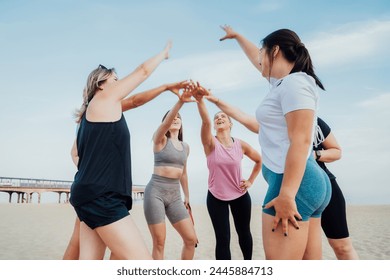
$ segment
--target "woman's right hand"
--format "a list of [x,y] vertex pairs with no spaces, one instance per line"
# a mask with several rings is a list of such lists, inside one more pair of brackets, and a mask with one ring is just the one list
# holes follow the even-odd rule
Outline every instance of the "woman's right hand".
[[167,84],[166,89],[170,91],[176,95],[180,100],[180,90],[183,90],[187,88],[190,84],[190,82],[186,80],[183,81],[169,84]]
[[163,51],[164,57],[166,59],[170,58],[169,57],[169,52],[172,47],[172,42],[173,41],[169,40],[166,45]]
[[220,26],[226,33],[224,37],[220,38],[220,41],[222,41],[226,39],[235,39],[237,35],[237,32],[234,31],[233,28],[228,25],[222,25],[224,26]]

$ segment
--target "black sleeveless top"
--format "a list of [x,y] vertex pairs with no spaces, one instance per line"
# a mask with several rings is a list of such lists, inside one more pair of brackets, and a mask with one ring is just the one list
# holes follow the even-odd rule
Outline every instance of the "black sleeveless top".
[[[318,145],[313,144],[313,149],[314,151],[319,150],[324,150],[322,143],[330,133],[331,129],[321,118],[317,117],[317,128],[315,137],[317,138],[317,143]],[[330,172],[324,162],[318,161],[317,160],[318,165],[325,171],[331,180],[336,179],[336,176]]]
[[[71,194],[70,201],[73,206],[78,206],[91,201],[103,194],[110,192],[114,192],[129,198],[131,202],[132,187],[131,166],[130,135],[125,118],[122,113],[121,119],[115,122],[91,122],[86,119],[86,114],[83,115],[77,135],[77,147],[79,159],[78,165],[78,169],[71,187]],[[127,206],[131,209],[131,203]]]

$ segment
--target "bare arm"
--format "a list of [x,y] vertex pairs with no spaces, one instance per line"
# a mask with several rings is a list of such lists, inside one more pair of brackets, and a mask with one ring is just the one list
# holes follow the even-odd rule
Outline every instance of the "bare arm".
[[198,101],[197,107],[202,120],[201,131],[201,139],[204,149],[206,156],[210,154],[214,149],[214,144],[212,132],[212,127],[209,115],[205,104],[202,98],[201,97]]
[[78,154],[77,145],[76,139],[75,139],[71,149],[71,156],[72,160],[76,167],[78,167],[79,158]]
[[[322,143],[324,150],[321,150],[321,157],[317,160],[319,161],[327,163],[335,161],[340,159],[342,155],[342,150],[335,137],[333,133],[331,131]],[[314,153],[314,158],[316,158],[315,155]]]
[[237,121],[246,127],[246,128],[255,133],[258,134],[260,129],[260,126],[255,117],[243,112],[237,108],[218,98],[214,96],[209,92],[208,94],[204,96],[206,99],[213,103],[224,112],[229,116]]
[[[185,199],[184,198],[184,203],[186,207],[189,203],[189,193],[188,182],[187,165],[187,161],[184,167],[182,175],[180,179],[180,183],[182,188]],[[189,146],[187,145],[185,145],[185,147],[187,150],[187,157],[188,159],[189,151]]]
[[161,146],[165,145],[166,137],[165,135],[169,129],[174,119],[184,103],[188,102],[192,102],[195,101],[191,99],[191,95],[187,92],[188,93],[183,93],[180,98],[177,102],[169,112],[164,120],[160,125],[154,134],[153,139],[155,146]]
[[225,36],[220,39],[220,41],[222,41],[226,39],[236,39],[236,40],[250,61],[255,67],[257,70],[261,71],[260,63],[260,59],[259,48],[253,43],[240,34],[233,30],[230,26],[226,25],[220,27],[226,32]]
[[278,196],[264,207],[268,208],[274,205],[276,213],[274,221],[274,228],[275,230],[280,220],[282,221],[283,233],[288,234],[288,224],[289,220],[297,229],[299,227],[295,217],[302,219],[296,208],[295,198],[302,180],[305,169],[307,159],[306,159],[308,150],[311,148],[312,142],[311,144],[312,123],[314,119],[314,111],[305,109],[290,112],[286,114],[287,127],[290,144],[287,154],[283,179],[280,192]]
[[123,112],[139,107],[152,100],[158,96],[163,92],[169,90],[179,97],[179,90],[184,88],[188,85],[188,81],[184,81],[180,82],[162,85],[156,88],[139,93],[133,95],[121,101],[122,109]]
[[113,99],[119,101],[120,101],[133,91],[137,87],[151,75],[151,74],[159,65],[164,59],[168,59],[169,55],[169,51],[171,47],[171,42],[168,42],[166,46],[163,51],[154,56],[150,58],[140,65],[131,73],[122,79],[114,83],[107,86],[103,92],[105,98]]
[[240,140],[243,152],[246,156],[252,160],[255,164],[253,168],[249,178],[247,180],[243,180],[241,183],[241,188],[246,189],[250,187],[254,182],[260,171],[262,162],[260,154],[252,147],[247,143],[241,140]]

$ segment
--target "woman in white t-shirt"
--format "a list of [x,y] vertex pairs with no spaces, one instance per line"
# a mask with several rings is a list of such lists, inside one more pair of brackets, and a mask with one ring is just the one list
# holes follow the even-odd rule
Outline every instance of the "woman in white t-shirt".
[[268,184],[268,190],[264,200],[262,220],[264,251],[267,259],[322,259],[320,216],[329,201],[331,192],[329,179],[325,173],[316,163],[311,155],[318,104],[318,96],[317,87],[324,89],[323,85],[315,74],[308,51],[295,33],[287,29],[278,30],[270,34],[262,40],[262,46],[261,50],[254,44],[228,26],[221,27],[227,34],[220,40],[235,39],[253,64],[271,84],[270,91],[261,103],[256,111],[256,118],[244,113],[211,95],[205,97],[216,105],[223,111],[259,135],[259,140],[262,150],[263,166],[262,171],[264,177]]

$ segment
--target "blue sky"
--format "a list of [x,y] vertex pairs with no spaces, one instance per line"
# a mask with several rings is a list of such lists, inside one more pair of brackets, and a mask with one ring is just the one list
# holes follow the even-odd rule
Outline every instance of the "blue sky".
[[[269,85],[248,61],[235,41],[218,41],[224,35],[219,25],[228,24],[255,43],[277,28],[289,28],[297,32],[309,50],[317,73],[327,90],[321,93],[320,115],[328,122],[343,149],[343,159],[328,166],[337,178],[349,204],[390,204],[390,190],[387,176],[390,165],[390,89],[389,85],[390,61],[390,4],[388,0],[306,1],[181,1],[177,0],[165,1],[48,1],[0,0],[0,108],[0,176],[11,177],[71,180],[76,172],[70,157],[70,149],[75,136],[75,124],[72,117],[74,109],[80,107],[82,91],[88,74],[99,64],[116,68],[119,77],[126,75],[146,59],[160,51],[169,38],[173,40],[171,55],[134,93],[163,84],[192,78],[201,82],[218,96],[252,114],[269,89]],[[132,137],[133,181],[137,184],[146,184],[151,176],[153,159],[151,138],[163,115],[177,100],[173,94],[167,92],[145,106],[125,113]],[[191,202],[203,203],[206,195],[208,171],[200,140],[200,121],[195,104],[186,104],[181,111],[184,127],[184,136],[191,148],[188,166]],[[256,137],[235,122],[232,134],[260,150]],[[266,190],[266,185],[260,174],[250,192],[254,203],[261,204]],[[244,174],[250,174],[251,162],[243,161]],[[211,115],[217,111],[215,105],[207,104]],[[7,195],[0,192],[0,201],[6,201]]]

